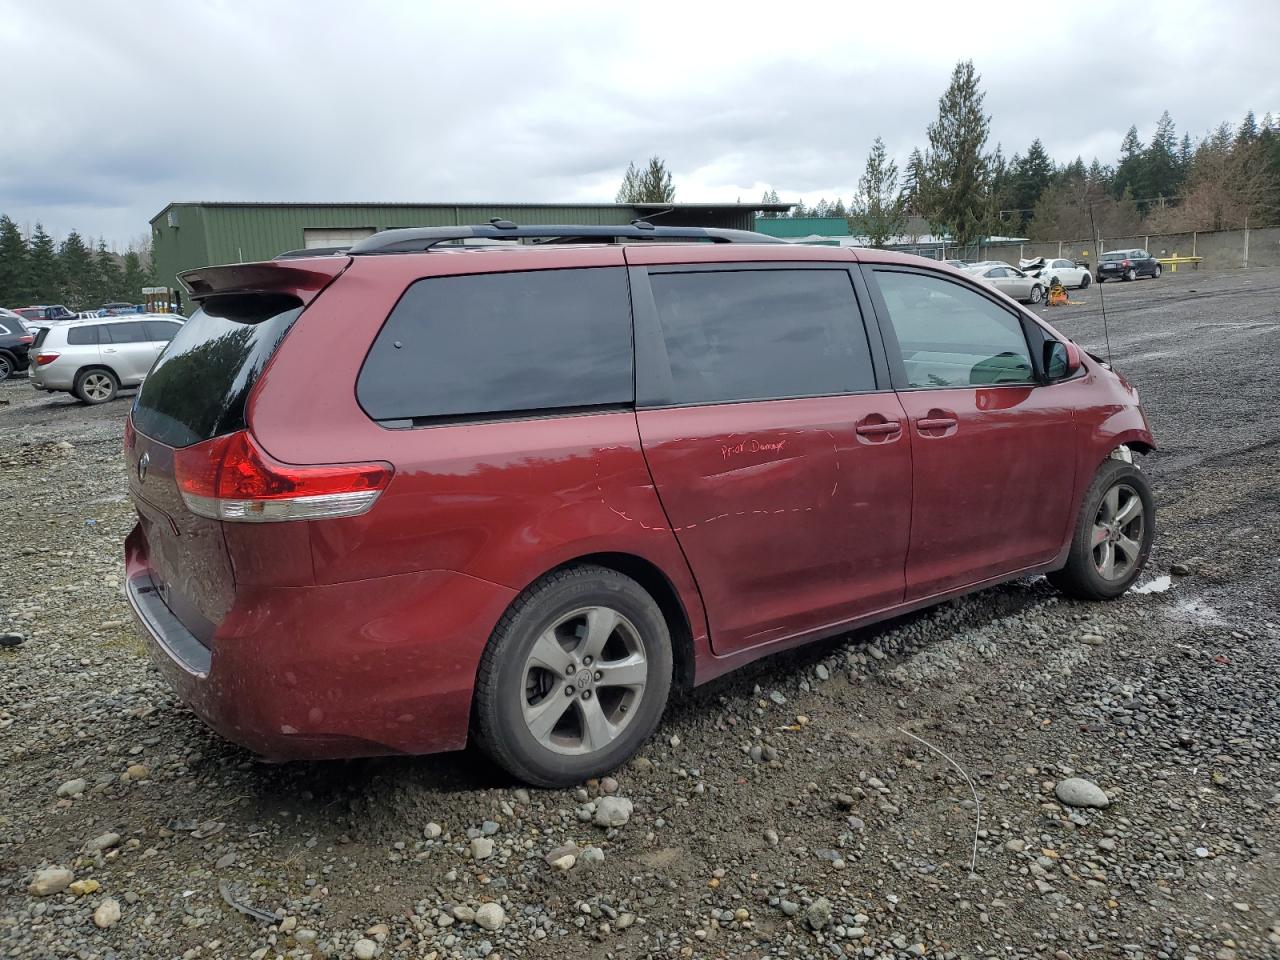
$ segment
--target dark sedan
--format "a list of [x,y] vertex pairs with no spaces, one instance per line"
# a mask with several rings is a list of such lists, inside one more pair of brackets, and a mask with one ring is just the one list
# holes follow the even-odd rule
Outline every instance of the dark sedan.
[[13,374],[26,370],[29,364],[29,349],[35,338],[29,331],[20,316],[12,311],[0,309],[0,381],[6,380]]
[[1097,267],[1097,281],[1101,283],[1108,279],[1134,280],[1142,276],[1157,278],[1161,275],[1162,265],[1144,249],[1130,249],[1104,252]]

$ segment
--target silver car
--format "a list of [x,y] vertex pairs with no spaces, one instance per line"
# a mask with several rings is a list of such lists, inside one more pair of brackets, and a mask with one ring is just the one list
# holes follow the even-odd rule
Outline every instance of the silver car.
[[135,315],[127,317],[78,320],[41,328],[31,349],[30,382],[38,390],[71,392],[84,403],[97,404],[112,400],[121,388],[137,386],[142,382],[162,350],[181,328],[181,320],[170,315]]
[[1016,300],[1033,304],[1038,304],[1043,300],[1046,288],[1043,281],[1006,264],[985,265],[969,268],[966,272]]

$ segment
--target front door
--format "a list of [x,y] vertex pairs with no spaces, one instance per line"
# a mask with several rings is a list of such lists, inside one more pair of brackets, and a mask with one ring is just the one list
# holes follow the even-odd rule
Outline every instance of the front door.
[[1050,561],[1065,541],[1074,489],[1076,448],[1072,410],[1053,386],[1042,386],[1020,313],[969,284],[927,271],[885,267],[866,271],[877,292],[876,305],[890,322],[883,325],[890,365],[910,427],[913,452],[912,532],[906,572],[906,599],[919,599]]
[[671,527],[691,566],[707,611],[714,651],[720,655],[828,627],[901,602],[909,527],[911,474],[910,445],[902,407],[886,383],[878,384],[850,270],[838,265],[721,269],[633,269],[637,346],[637,418],[645,455]]

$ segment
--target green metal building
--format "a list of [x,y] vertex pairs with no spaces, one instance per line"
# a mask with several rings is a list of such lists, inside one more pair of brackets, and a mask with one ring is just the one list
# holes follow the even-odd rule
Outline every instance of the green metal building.
[[522,224],[622,225],[642,217],[660,225],[717,227],[750,230],[756,226],[756,213],[764,211],[786,213],[791,204],[638,203],[634,204],[532,204],[516,203],[408,204],[337,203],[326,204],[231,202],[175,202],[168,205],[151,220],[154,261],[159,282],[178,288],[177,273],[207,265],[266,260],[288,250],[349,245],[380,230],[399,227],[444,226],[482,223],[496,217]]

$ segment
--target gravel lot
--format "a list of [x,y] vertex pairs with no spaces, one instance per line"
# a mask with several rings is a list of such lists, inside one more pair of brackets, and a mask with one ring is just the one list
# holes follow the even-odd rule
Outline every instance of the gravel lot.
[[[1280,422],[1275,415],[1276,358],[1280,356],[1280,272],[1186,273],[1072,293],[1085,303],[1046,314],[1092,351],[1104,351],[1098,292],[1106,295],[1115,365],[1140,387],[1162,450],[1144,464],[1155,485],[1160,523],[1149,575],[1173,574],[1170,587],[1099,605],[1061,601],[1042,579],[1015,583],[881,627],[765,661],[677,702],[643,757],[610,779],[568,791],[523,791],[473,755],[271,767],[220,741],[174,700],[149,667],[121,594],[121,542],[132,523],[119,454],[127,397],[91,410],[16,382],[0,385],[0,628],[25,640],[0,652],[0,955],[8,957],[727,957],[1263,957],[1280,955],[1280,695],[1273,671],[1280,653]],[[1065,806],[1054,791],[1072,776],[1100,785],[1106,809]]]

